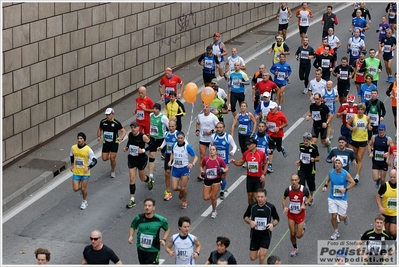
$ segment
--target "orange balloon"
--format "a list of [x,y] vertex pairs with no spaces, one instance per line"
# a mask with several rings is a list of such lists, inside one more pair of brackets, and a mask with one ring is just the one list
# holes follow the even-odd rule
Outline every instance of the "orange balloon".
[[204,104],[208,105],[209,104],[214,100],[215,96],[215,92],[213,88],[209,87],[205,87],[202,91],[201,94],[201,98],[204,103]]
[[198,91],[198,87],[195,83],[191,82],[187,84],[186,85],[183,96],[186,102],[193,104],[196,102],[196,99]]

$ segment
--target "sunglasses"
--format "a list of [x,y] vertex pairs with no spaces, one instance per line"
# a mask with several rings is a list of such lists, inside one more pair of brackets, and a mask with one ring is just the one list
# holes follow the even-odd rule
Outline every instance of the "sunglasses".
[[96,241],[101,237],[94,238],[90,237],[90,240],[93,241],[93,240]]

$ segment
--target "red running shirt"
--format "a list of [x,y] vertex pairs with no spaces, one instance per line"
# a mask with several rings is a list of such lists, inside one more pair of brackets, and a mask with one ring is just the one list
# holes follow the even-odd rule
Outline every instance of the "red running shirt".
[[169,94],[171,91],[175,91],[177,95],[177,84],[181,84],[182,82],[182,81],[178,75],[172,74],[171,78],[167,78],[166,75],[163,76],[160,81],[159,85],[162,86],[164,85],[165,87],[164,96],[165,98],[169,98]]
[[348,103],[343,103],[340,107],[337,113],[341,113],[345,110],[347,110],[347,114],[343,114],[342,117],[342,122],[345,126],[346,125],[348,120],[356,114],[357,114],[357,104],[353,104],[355,105],[352,107],[349,106]]
[[216,179],[218,178],[218,174],[222,166],[223,169],[224,168],[226,167],[226,164],[223,159],[217,156],[216,159],[210,159],[209,155],[208,157],[207,155],[202,161],[201,166],[205,168],[206,178],[207,179]]
[[245,151],[242,156],[242,159],[247,162],[247,176],[256,177],[260,177],[263,173],[263,164],[266,164],[266,154],[262,151],[257,149],[253,154],[250,150]]
[[274,131],[276,127],[280,127],[283,124],[288,122],[287,118],[286,117],[281,111],[277,111],[276,113],[269,112],[267,116],[268,128],[268,135],[272,137],[281,138],[285,135],[284,134],[283,128],[279,128],[279,131],[277,132]]
[[142,99],[139,97],[136,98],[136,111],[135,109],[136,119],[137,123],[142,123],[140,124],[148,123],[149,125],[150,121],[150,112],[145,111],[141,108],[141,104],[144,104],[147,109],[152,109],[154,108],[154,104],[152,100],[152,99],[147,96],[143,99]]

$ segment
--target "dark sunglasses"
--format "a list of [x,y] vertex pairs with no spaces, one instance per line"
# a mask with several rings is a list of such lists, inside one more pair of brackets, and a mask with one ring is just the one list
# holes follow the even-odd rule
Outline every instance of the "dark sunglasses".
[[96,241],[101,237],[94,238],[90,237],[90,240],[93,241],[93,240]]

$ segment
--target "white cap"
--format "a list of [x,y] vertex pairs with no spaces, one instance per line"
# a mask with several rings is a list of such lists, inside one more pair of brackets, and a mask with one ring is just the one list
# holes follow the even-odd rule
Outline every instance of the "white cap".
[[266,92],[268,91],[264,92],[262,96],[265,97],[270,97],[270,92]]
[[114,113],[114,110],[111,108],[107,108],[105,112],[106,116],[107,115]]
[[269,107],[270,109],[277,108],[277,106],[278,106],[276,102],[271,102],[269,105]]

